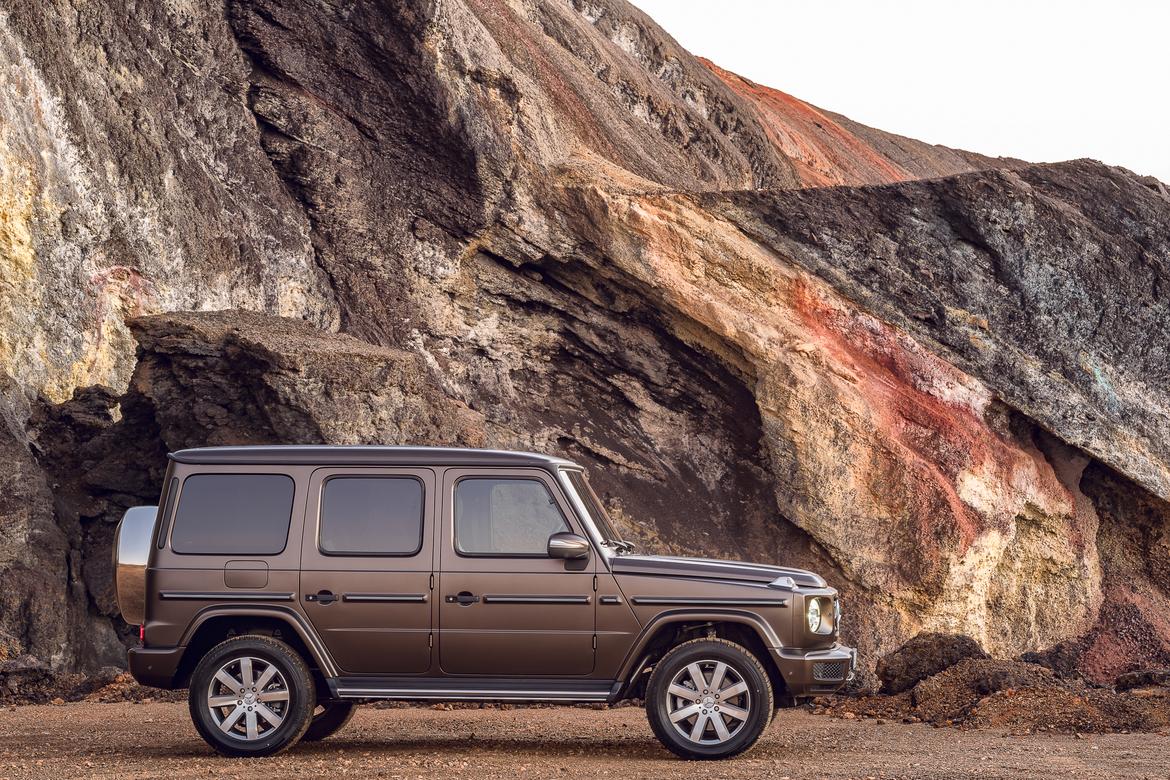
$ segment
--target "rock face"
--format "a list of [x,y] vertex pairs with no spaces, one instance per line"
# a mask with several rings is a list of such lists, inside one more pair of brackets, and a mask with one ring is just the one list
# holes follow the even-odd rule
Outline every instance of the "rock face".
[[[846,593],[846,634],[868,662],[923,630],[969,634],[996,656],[1043,650],[1096,680],[1165,664],[1170,651],[1170,458],[1166,393],[1170,200],[1161,184],[1088,161],[1038,166],[935,147],[866,128],[693,58],[637,10],[617,0],[478,0],[330,3],[264,0],[127,9],[118,4],[13,0],[0,18],[0,385],[10,442],[0,456],[31,476],[0,498],[0,571],[14,572],[24,594],[46,587],[58,609],[31,613],[17,602],[0,604],[4,652],[74,669],[104,664],[115,639],[107,551],[114,521],[129,504],[154,502],[165,450],[202,444],[258,442],[417,443],[501,446],[559,453],[588,464],[625,533],[649,549],[786,562],[818,569]],[[33,527],[43,534],[34,574],[18,567]]]
[[997,396],[1071,443],[1125,473],[1162,498],[1170,498],[1170,421],[1164,412],[1170,402],[1170,323],[1165,292],[1170,244],[1169,199],[1129,173],[1084,162],[951,178],[909,186],[704,196],[702,203],[772,250],[830,282],[836,289],[914,336],[928,348],[986,382]]
[[[87,595],[86,574],[89,562],[81,555],[83,531],[78,524],[60,523],[54,516],[54,500],[45,476],[25,446],[5,433],[0,433],[0,567],[5,585],[0,591],[0,691],[24,681],[35,681],[46,675],[114,663],[123,663],[122,648],[112,623],[93,609]],[[107,570],[99,587],[107,586],[109,574]]]
[[838,114],[822,110],[778,90],[754,83],[705,59],[700,61],[731,89],[749,103],[752,113],[772,142],[790,160],[799,183],[807,187],[893,183],[997,167],[1012,167],[1023,163],[1014,160],[994,159],[964,151],[931,145],[864,126]]

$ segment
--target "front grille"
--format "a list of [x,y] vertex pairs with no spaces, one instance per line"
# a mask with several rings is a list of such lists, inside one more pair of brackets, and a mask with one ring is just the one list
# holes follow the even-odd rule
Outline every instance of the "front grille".
[[840,681],[845,679],[848,669],[848,663],[844,660],[830,661],[814,662],[813,667],[813,678],[817,681]]

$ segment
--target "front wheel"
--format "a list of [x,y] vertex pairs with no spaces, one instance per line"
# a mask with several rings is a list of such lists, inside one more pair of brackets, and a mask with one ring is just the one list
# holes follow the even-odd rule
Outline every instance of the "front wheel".
[[656,736],[670,751],[685,759],[721,759],[739,754],[752,747],[770,723],[774,708],[773,694],[768,675],[755,657],[741,645],[723,639],[698,639],[678,645],[661,659],[648,682],[646,706],[649,722]]
[[196,666],[190,682],[189,705],[193,723],[204,740],[219,753],[230,756],[265,756],[279,753],[294,744],[308,728],[315,705],[315,694],[312,676],[302,657],[286,644],[268,636],[244,635],[227,640],[212,648]]

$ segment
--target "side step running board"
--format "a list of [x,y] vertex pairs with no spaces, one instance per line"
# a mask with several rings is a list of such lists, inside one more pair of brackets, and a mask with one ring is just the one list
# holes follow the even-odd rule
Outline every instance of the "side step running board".
[[531,680],[515,681],[477,681],[462,679],[438,678],[420,679],[336,678],[329,681],[329,686],[336,697],[343,699],[377,699],[470,701],[594,702],[608,701],[615,686],[614,681],[552,681],[536,682]]

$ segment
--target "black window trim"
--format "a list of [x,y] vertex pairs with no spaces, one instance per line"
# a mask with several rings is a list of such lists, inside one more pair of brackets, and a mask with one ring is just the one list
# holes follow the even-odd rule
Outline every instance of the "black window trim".
[[[205,471],[185,474],[179,487],[180,498],[186,487],[186,482],[191,478],[197,476],[281,476],[292,482],[293,490],[289,508],[289,519],[281,548],[274,552],[253,553],[233,552],[184,552],[175,548],[173,542],[174,522],[169,530],[168,548],[173,554],[192,557],[265,558],[282,555],[288,548],[288,539],[291,534],[293,518],[295,514],[297,497],[297,480],[293,475],[285,472],[217,471]],[[179,508],[177,501],[173,511],[176,519]]]
[[164,549],[167,545],[170,528],[170,522],[176,503],[175,499],[179,492],[179,477],[171,476],[167,483],[166,493],[163,499],[163,503],[159,510],[160,514],[157,521],[158,527],[156,546],[159,550]]
[[[321,479],[317,497],[316,513],[317,517],[316,548],[319,554],[326,557],[353,558],[409,558],[418,556],[424,548],[428,497],[425,482],[417,474],[369,473],[353,472],[355,473],[332,473]],[[329,481],[339,479],[408,479],[418,482],[421,491],[422,499],[420,506],[418,546],[411,552],[395,553],[380,552],[327,551],[323,548],[321,539],[322,517],[325,490]]]
[[535,474],[468,474],[459,476],[452,484],[451,495],[451,546],[457,556],[464,558],[511,559],[553,559],[546,553],[486,553],[465,552],[460,549],[456,533],[455,512],[457,511],[456,492],[460,483],[466,480],[529,481],[537,482],[545,488],[561,516],[569,533],[576,533],[557,495],[546,480]]

